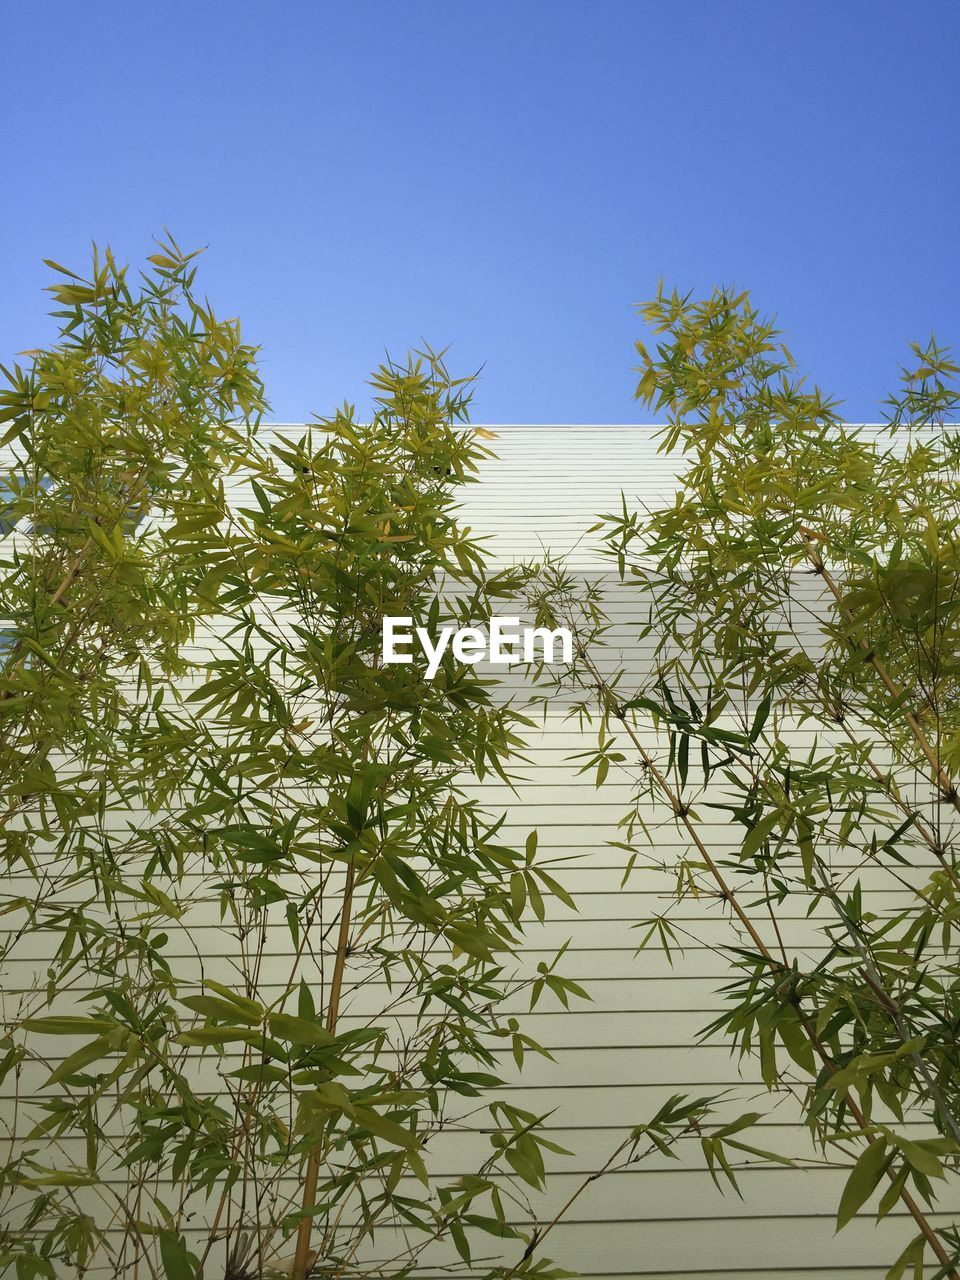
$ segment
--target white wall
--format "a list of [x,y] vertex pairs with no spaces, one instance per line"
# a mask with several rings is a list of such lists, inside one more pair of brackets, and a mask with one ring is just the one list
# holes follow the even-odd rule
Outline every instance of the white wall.
[[[691,943],[671,967],[657,949],[634,955],[639,936],[631,924],[666,907],[670,884],[650,872],[636,871],[623,889],[619,888],[625,854],[609,846],[626,803],[627,787],[610,781],[598,792],[591,774],[578,777],[568,755],[593,743],[563,719],[559,706],[544,727],[520,802],[509,805],[516,830],[538,826],[541,846],[570,862],[564,879],[576,892],[581,911],[575,918],[557,904],[549,931],[552,940],[573,938],[563,972],[585,981],[595,998],[583,1013],[542,1017],[537,1024],[556,1055],[556,1066],[532,1061],[517,1088],[534,1111],[556,1109],[557,1140],[578,1154],[557,1164],[565,1186],[609,1153],[625,1126],[645,1120],[674,1091],[698,1095],[732,1091],[725,1109],[769,1111],[769,1121],[747,1141],[797,1158],[799,1167],[762,1166],[740,1177],[744,1198],[717,1192],[693,1148],[681,1161],[651,1160],[633,1171],[596,1182],[554,1237],[552,1251],[560,1262],[593,1278],[763,1275],[771,1280],[880,1278],[914,1233],[913,1221],[898,1214],[877,1225],[867,1216],[834,1235],[835,1212],[846,1171],[804,1168],[817,1154],[795,1120],[799,1109],[790,1097],[768,1096],[753,1059],[740,1063],[718,1039],[694,1046],[696,1034],[723,1005],[715,992],[727,979],[727,961],[710,947],[737,941],[736,931],[717,901],[690,902],[671,915],[689,930]],[[463,518],[478,531],[492,534],[491,548],[506,561],[538,555],[543,544],[587,574],[611,567],[586,531],[601,513],[619,509],[621,489],[630,508],[671,500],[678,460],[657,453],[653,428],[641,426],[516,426],[493,427],[498,461],[485,464],[483,482],[468,491]],[[629,668],[641,676],[645,657],[628,624],[634,614],[628,589],[615,594],[618,626],[611,637]],[[665,811],[653,814],[658,851],[682,850],[686,840]],[[743,835],[725,831],[720,814],[709,826],[713,849],[735,852]],[[784,926],[789,941],[815,942],[814,926],[799,918]],[[893,887],[877,878],[874,888],[879,906]],[[486,787],[485,797],[495,804],[496,787]]]
[[[843,1280],[881,1276],[914,1232],[898,1212],[876,1227],[866,1217],[835,1237],[832,1224],[845,1171],[809,1169],[815,1152],[795,1123],[798,1110],[791,1096],[768,1097],[752,1060],[740,1065],[721,1041],[696,1044],[697,1032],[721,1006],[716,991],[727,978],[726,962],[714,948],[738,939],[718,902],[688,903],[673,915],[689,932],[691,942],[671,967],[657,949],[637,955],[635,922],[666,906],[670,884],[640,870],[621,888],[624,854],[611,847],[629,788],[614,778],[598,793],[591,775],[578,776],[570,756],[594,740],[563,719],[564,703],[558,700],[534,742],[519,800],[496,781],[478,789],[488,808],[510,808],[510,833],[520,844],[530,827],[539,828],[541,853],[557,858],[581,908],[576,915],[555,902],[543,929],[531,928],[528,958],[533,963],[567,937],[572,942],[561,971],[587,984],[594,1001],[567,1014],[545,1001],[528,1019],[528,1030],[554,1053],[553,1064],[532,1056],[520,1077],[504,1059],[514,1102],[537,1112],[556,1110],[549,1126],[574,1156],[553,1158],[554,1178],[545,1207],[563,1202],[583,1175],[600,1165],[628,1128],[646,1119],[673,1093],[713,1094],[731,1091],[722,1112],[770,1111],[755,1141],[798,1159],[796,1169],[760,1163],[741,1178],[744,1199],[716,1191],[694,1147],[673,1163],[660,1157],[592,1185],[551,1239],[549,1251],[561,1264],[594,1280],[622,1277],[664,1278],[760,1276],[775,1280]],[[491,538],[491,554],[504,562],[541,555],[546,547],[586,574],[608,567],[586,531],[602,512],[617,510],[622,489],[630,505],[654,504],[671,495],[675,464],[655,451],[652,429],[638,426],[495,426],[497,459],[484,464],[482,482],[465,491],[463,520]],[[434,1166],[452,1174],[471,1171],[488,1149],[484,1137],[459,1134],[442,1138],[433,1151]],[[212,905],[208,922],[194,912],[182,953],[197,947],[211,973],[233,943],[217,925]],[[631,633],[632,604],[627,592],[615,594],[618,626],[613,639],[639,675],[646,655]],[[651,811],[658,847],[668,856],[685,845],[667,813]],[[801,947],[816,940],[814,924],[797,918],[784,925],[787,938]],[[716,849],[739,847],[739,837],[716,819],[709,830]],[[25,961],[5,982],[13,986],[44,958]],[[891,889],[879,878],[873,888],[880,905]],[[283,969],[282,940],[269,963]],[[347,1005],[345,1017],[361,1017],[364,1009]]]

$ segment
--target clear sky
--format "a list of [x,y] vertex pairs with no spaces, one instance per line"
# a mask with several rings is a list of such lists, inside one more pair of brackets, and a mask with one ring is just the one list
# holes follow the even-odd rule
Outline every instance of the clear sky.
[[276,420],[299,420],[348,400],[364,406],[368,368],[422,340],[451,345],[450,363],[460,373],[483,367],[473,417],[488,422],[617,422],[643,418],[632,398],[636,304],[654,292],[658,277],[687,291],[724,283],[750,288],[760,309],[776,313],[802,365],[858,419],[874,418],[913,336],[960,344],[960,231],[958,153],[960,3],[941,2],[690,0],[415,0],[264,3],[6,0],[0,49],[3,148],[0,199],[0,360],[51,337],[41,257],[83,265],[93,238],[136,261],[166,224],[185,246],[209,245],[200,278],[217,309],[241,317],[248,335],[263,346],[262,364]]

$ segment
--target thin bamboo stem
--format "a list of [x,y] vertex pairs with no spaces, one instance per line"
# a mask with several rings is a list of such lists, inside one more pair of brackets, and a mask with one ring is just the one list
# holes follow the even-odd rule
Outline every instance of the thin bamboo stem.
[[[348,864],[341,911],[338,941],[325,1024],[328,1031],[333,1033],[336,1028],[349,943],[355,872],[352,857]],[[311,1264],[310,1252],[313,1218],[307,1211],[315,1204],[321,1160],[321,1149],[317,1146],[309,1153],[301,1203],[304,1215],[299,1222],[292,1274],[293,1280],[305,1280]]]
[[[617,702],[616,697],[579,642],[575,641],[577,652],[597,690],[612,707],[614,716],[623,727],[642,760],[703,858],[723,897],[741,922],[762,956],[772,964],[778,964],[749,919],[704,844],[679,796],[675,793],[638,736],[625,711]],[[960,1280],[960,1274],[954,1266],[935,1229],[929,1222],[923,1211],[903,1187],[899,1195],[950,1280]],[[838,1070],[799,1005],[799,999],[794,993],[793,998],[801,1015],[801,1024],[813,1048],[831,1074]],[[844,1099],[850,1113],[862,1130],[868,1126],[866,1117],[849,1092],[844,1090]],[[896,1180],[897,1173],[891,1168],[886,1172],[891,1181]]]

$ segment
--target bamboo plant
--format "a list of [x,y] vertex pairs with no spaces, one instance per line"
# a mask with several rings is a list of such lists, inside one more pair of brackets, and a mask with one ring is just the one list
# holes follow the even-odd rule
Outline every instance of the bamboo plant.
[[[566,1209],[596,1177],[700,1133],[710,1100],[674,1098],[625,1138],[564,1205],[550,1204],[546,1159],[560,1154],[539,1116],[517,1107],[500,1087],[506,1066],[548,1052],[524,1029],[523,1010],[549,998],[566,1007],[587,995],[552,959],[527,972],[519,948],[550,905],[576,906],[529,838],[514,847],[503,814],[487,812],[475,793],[487,776],[511,781],[522,755],[525,718],[497,684],[447,653],[438,674],[379,662],[382,616],[392,612],[431,627],[483,618],[522,586],[521,573],[490,570],[480,543],[457,519],[457,497],[488,453],[488,440],[465,425],[470,391],[432,351],[375,372],[376,413],[362,425],[349,405],[291,439],[257,432],[264,401],[253,348],[196,297],[194,257],[165,242],[136,288],[108,253],[87,280],[56,268],[61,339],[11,372],[0,405],[9,456],[3,491],[1,781],[5,811],[2,1081],[7,1100],[0,1186],[0,1265],[22,1280],[69,1275],[242,1280],[273,1275],[395,1277],[455,1271],[484,1277],[561,1276],[540,1247]],[[434,1150],[449,1135],[486,1144],[467,1173],[438,1174]]]
[[[566,620],[578,630],[575,711],[598,716],[598,747],[582,757],[598,778],[633,776],[636,792],[619,834],[628,876],[639,863],[670,877],[676,907],[641,923],[644,945],[682,946],[681,903],[712,901],[731,923],[725,1008],[707,1032],[727,1035],[742,1055],[756,1055],[767,1087],[797,1092],[810,1130],[826,1152],[843,1152],[851,1168],[837,1211],[838,1228],[872,1204],[880,1218],[899,1208],[914,1228],[887,1276],[920,1275],[930,1255],[937,1275],[957,1280],[960,1237],[950,1212],[960,1172],[960,988],[955,960],[960,880],[957,843],[960,639],[960,434],[950,420],[958,404],[957,365],[935,342],[915,347],[881,429],[858,429],[843,423],[836,405],[798,378],[780,333],[751,307],[748,295],[719,290],[703,299],[660,292],[642,311],[656,338],[654,351],[640,342],[639,401],[666,416],[659,447],[680,455],[676,497],[655,509],[636,509],[627,499],[597,525],[616,580],[632,587],[636,640],[651,652],[642,681],[610,656],[604,590],[584,586],[560,565],[542,565],[532,599],[545,618]],[[655,850],[658,822],[674,826],[686,848],[674,863]],[[815,920],[820,943],[802,948],[790,945],[786,920]],[[722,812],[737,837],[719,842],[709,822]]]

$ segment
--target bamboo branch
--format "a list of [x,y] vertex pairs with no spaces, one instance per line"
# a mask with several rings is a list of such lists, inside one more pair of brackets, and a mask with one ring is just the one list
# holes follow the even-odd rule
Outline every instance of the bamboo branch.
[[[69,567],[63,579],[52,595],[49,602],[49,607],[56,607],[61,601],[69,588],[77,578],[84,559],[93,542],[93,537],[89,537]],[[21,665],[24,659],[18,655],[22,654],[24,643],[22,637],[12,647],[7,659],[11,665],[7,668],[12,675]],[[0,690],[0,701],[6,700],[11,697],[15,696],[13,690]]]
[[[633,1137],[629,1137],[616,1148],[601,1167],[586,1176],[570,1195],[558,1212],[542,1227],[535,1228],[520,1257],[502,1276],[500,1280],[510,1280],[525,1263],[530,1259],[546,1237],[558,1224],[588,1187],[606,1175],[611,1169],[620,1155],[631,1146],[635,1147],[637,1140]],[[690,1121],[677,1133],[671,1136],[668,1146],[673,1146],[684,1135],[694,1130],[696,1122]],[[621,1167],[626,1167],[637,1159],[641,1159],[655,1150],[664,1150],[659,1144],[652,1143],[639,1157],[631,1157]]]
[[[619,703],[615,694],[584,650],[581,642],[575,636],[575,650],[589,674],[596,690],[624,729],[641,759],[703,858],[723,897],[743,925],[761,955],[773,966],[780,966],[754,927],[708,851],[679,796],[675,793],[638,736],[625,710]],[[950,1280],[960,1280],[960,1274],[954,1266],[935,1229],[929,1222],[924,1212],[904,1187],[900,1192],[900,1197]],[[808,1039],[829,1073],[834,1074],[838,1069],[800,1006],[800,999],[794,990],[791,995]],[[843,1095],[846,1106],[861,1129],[867,1129],[868,1123],[865,1115],[848,1091],[844,1090]],[[898,1175],[891,1166],[886,1172],[892,1183]]]
[[[944,802],[949,803],[960,812],[960,795],[955,781],[940,760],[938,752],[930,742],[916,714],[912,710],[904,709],[903,717],[931,768],[934,782]],[[841,614],[849,625],[854,621],[853,616],[836,582],[815,545],[819,538],[809,529],[801,528],[804,551],[814,570],[824,581],[834,598]],[[891,697],[901,703],[906,691],[900,688],[867,642],[860,640],[859,647],[865,650],[865,660],[877,675]]]
[[[341,911],[339,935],[325,1024],[328,1031],[333,1033],[336,1028],[349,942],[354,884],[354,862],[352,858],[348,864]],[[307,1211],[315,1204],[321,1159],[321,1150],[318,1145],[309,1153],[302,1199],[302,1209],[304,1213],[299,1223],[292,1275],[293,1280],[305,1280],[312,1262],[310,1252],[313,1218]]]

